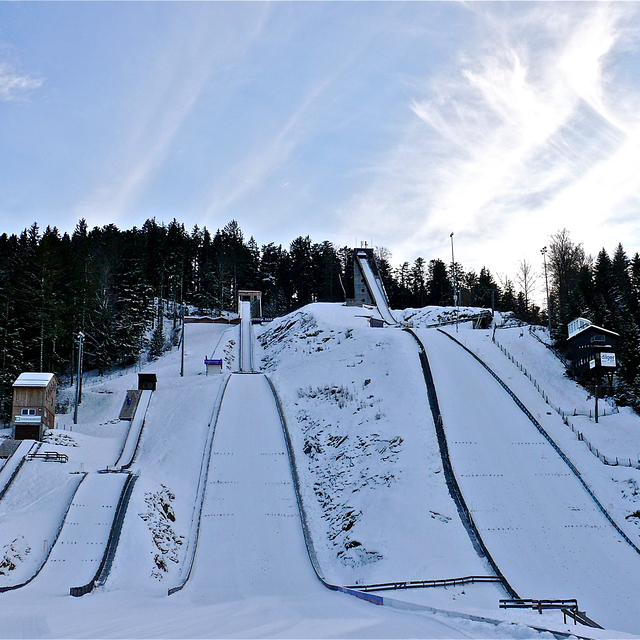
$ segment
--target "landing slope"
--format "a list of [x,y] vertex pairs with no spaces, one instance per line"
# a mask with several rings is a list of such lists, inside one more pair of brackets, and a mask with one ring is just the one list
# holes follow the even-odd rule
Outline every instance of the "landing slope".
[[217,425],[199,542],[192,576],[185,589],[172,597],[207,606],[231,604],[229,620],[212,633],[224,635],[230,626],[238,625],[243,615],[246,619],[244,633],[254,637],[304,637],[322,635],[330,629],[342,636],[357,634],[366,637],[425,635],[454,638],[464,636],[449,624],[437,620],[430,616],[399,616],[324,587],[315,575],[306,552],[284,440],[276,406],[266,379],[260,375],[233,375],[226,392]]
[[602,515],[567,466],[508,395],[477,361],[446,336],[434,330],[417,330],[430,361],[437,390],[454,471],[485,543],[506,577],[521,597],[546,598],[576,598],[589,616],[607,628],[640,633],[635,597],[640,587],[640,556],[624,542]]

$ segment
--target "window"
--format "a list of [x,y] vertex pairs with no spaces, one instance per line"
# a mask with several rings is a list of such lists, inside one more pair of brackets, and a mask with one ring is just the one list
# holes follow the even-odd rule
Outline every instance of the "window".
[[24,408],[21,410],[21,414],[27,416],[25,415],[29,415],[33,416],[36,415],[36,409],[30,409]]

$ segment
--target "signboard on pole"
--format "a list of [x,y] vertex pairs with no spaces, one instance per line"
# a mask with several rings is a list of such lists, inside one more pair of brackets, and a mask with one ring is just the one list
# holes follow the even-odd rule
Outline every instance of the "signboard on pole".
[[601,367],[612,368],[616,368],[616,354],[611,352],[601,352],[600,355],[600,363]]

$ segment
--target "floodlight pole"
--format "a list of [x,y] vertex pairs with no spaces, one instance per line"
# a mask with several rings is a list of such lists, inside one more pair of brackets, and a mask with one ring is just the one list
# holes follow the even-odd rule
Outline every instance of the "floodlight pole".
[[550,303],[548,282],[547,271],[546,258],[547,248],[545,245],[541,250],[543,257],[545,277],[546,293],[547,303],[548,325],[549,339],[551,339],[551,314]]
[[457,284],[455,264],[454,249],[454,244],[453,237],[455,233],[451,232],[450,237],[451,241],[452,261],[452,273],[453,277],[454,297],[454,304],[456,307],[456,332],[458,332],[458,317],[459,313],[458,306],[459,302],[458,299]]
[[182,307],[182,319],[181,352],[181,367],[180,376],[184,378],[184,369],[185,347],[185,306],[183,302]]
[[78,364],[76,380],[75,398],[74,407],[73,423],[77,425],[78,417],[78,406],[80,402],[80,383],[82,375],[83,346],[84,334],[81,330],[78,334]]

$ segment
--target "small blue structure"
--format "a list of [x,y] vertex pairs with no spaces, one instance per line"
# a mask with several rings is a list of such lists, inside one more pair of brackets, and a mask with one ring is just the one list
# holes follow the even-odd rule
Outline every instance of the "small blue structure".
[[213,374],[218,374],[222,373],[223,359],[210,359],[205,356],[204,363],[206,367],[206,375]]

